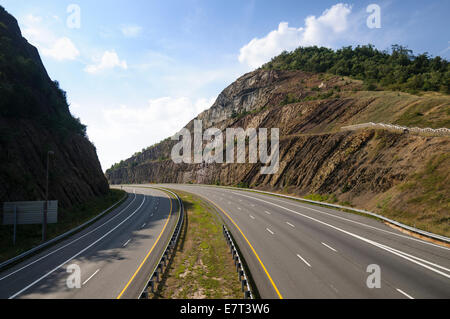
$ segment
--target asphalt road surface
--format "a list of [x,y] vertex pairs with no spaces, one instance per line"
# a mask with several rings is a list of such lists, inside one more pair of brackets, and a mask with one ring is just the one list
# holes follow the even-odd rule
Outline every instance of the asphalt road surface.
[[[273,196],[243,191],[204,186],[184,185],[164,185],[164,187],[185,191],[196,194],[213,203],[234,237],[247,263],[261,298],[411,298],[450,298],[450,249],[406,235],[374,219]],[[379,277],[370,276],[377,274],[379,269]],[[378,289],[377,277],[380,285]]]
[[[152,189],[126,188],[129,195],[125,202],[107,215],[77,234],[1,273],[0,274],[0,298],[65,299],[89,299],[138,298],[173,232],[178,216],[178,202],[164,192]],[[79,281],[76,277],[79,269]]]

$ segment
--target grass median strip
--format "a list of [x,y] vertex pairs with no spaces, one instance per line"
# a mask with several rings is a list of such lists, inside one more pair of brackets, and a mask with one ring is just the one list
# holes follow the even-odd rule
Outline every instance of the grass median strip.
[[226,242],[222,233],[222,223],[211,206],[196,196],[185,192],[177,191],[185,206],[185,220],[175,256],[162,280],[154,298],[169,299],[242,299],[243,295],[237,273]]
[[[67,210],[60,210],[57,224],[48,224],[48,240],[56,237],[90,220],[122,199],[125,195],[125,191],[111,189],[106,195],[94,199],[80,205],[75,206]],[[16,246],[12,245],[13,229],[12,225],[0,225],[0,262],[10,259],[42,243],[42,225],[17,225],[17,239]]]

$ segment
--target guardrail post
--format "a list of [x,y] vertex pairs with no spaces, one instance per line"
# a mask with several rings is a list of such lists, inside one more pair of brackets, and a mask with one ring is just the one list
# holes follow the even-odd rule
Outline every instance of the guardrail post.
[[242,285],[242,292],[245,292],[245,288],[247,284],[247,279],[246,281],[245,279],[241,281]]
[[153,294],[155,292],[155,288],[154,277],[153,275],[150,281],[150,289]]

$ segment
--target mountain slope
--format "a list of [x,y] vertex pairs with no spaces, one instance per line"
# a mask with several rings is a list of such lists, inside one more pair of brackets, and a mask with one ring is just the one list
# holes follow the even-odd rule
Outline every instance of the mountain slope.
[[60,89],[58,83],[51,81],[43,65],[36,48],[31,45],[23,38],[15,18],[10,15],[0,5],[0,202],[26,200],[42,200],[45,196],[46,160],[48,150],[56,153],[51,160],[50,171],[50,199],[59,199],[61,207],[68,208],[75,204],[81,203],[91,198],[108,193],[108,184],[102,172],[95,148],[86,137],[86,127],[71,115],[67,104],[65,92]]
[[[289,70],[261,69],[243,76],[223,91],[211,108],[198,116],[203,122],[205,128],[213,126],[223,130],[229,127],[259,127],[280,129],[280,170],[275,175],[260,175],[261,164],[250,164],[176,165],[169,159],[173,141],[167,140],[115,166],[106,172],[110,183],[198,183],[247,186],[262,189],[280,191],[359,207],[378,212],[424,229],[450,235],[450,197],[448,155],[450,151],[449,136],[434,136],[370,129],[344,131],[340,129],[348,125],[371,122],[435,128],[450,127],[450,97],[446,94],[431,92],[415,95],[403,92],[385,91],[366,91],[366,84],[359,80],[328,74]],[[185,127],[192,129],[193,121]]]

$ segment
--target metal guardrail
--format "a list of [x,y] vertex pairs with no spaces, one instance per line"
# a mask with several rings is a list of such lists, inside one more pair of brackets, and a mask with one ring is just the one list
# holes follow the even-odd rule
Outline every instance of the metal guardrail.
[[436,129],[428,128],[423,128],[413,127],[413,128],[395,125],[382,123],[376,123],[368,122],[370,123],[365,123],[347,126],[340,128],[343,130],[353,130],[365,128],[374,128],[389,129],[402,132],[407,132],[437,135],[438,136],[450,136],[450,129],[446,128],[440,128]]
[[111,210],[123,202],[128,195],[127,193],[126,195],[116,203],[98,215],[86,222],[81,225],[74,228],[48,241],[29,250],[0,264],[0,272],[4,268],[26,257],[59,241],[69,236],[92,223],[102,217]]
[[224,224],[223,226],[223,233],[232,254],[238,275],[239,281],[241,282],[242,290],[245,299],[255,299],[251,291],[248,279],[240,257],[232,238],[228,230]]
[[184,221],[184,207],[182,202],[178,195],[171,191],[166,189],[162,189],[165,191],[170,193],[178,200],[179,206],[179,217],[173,234],[170,240],[167,244],[165,249],[160,259],[150,277],[145,287],[142,291],[140,295],[139,299],[148,299],[149,292],[148,291],[150,288],[151,293],[155,293],[156,284],[160,282],[160,274],[162,279],[163,274],[167,269],[168,264],[171,259],[175,256],[175,250],[181,231]]
[[[401,223],[378,214],[364,210],[340,205],[310,200],[298,197],[291,196],[275,193],[263,191],[249,189],[245,189],[233,187],[222,186],[223,188],[234,189],[234,190],[247,191],[258,193],[266,194],[301,201],[318,205],[321,205],[334,208],[343,209],[360,213],[368,215],[374,217],[392,224],[399,227],[418,234],[429,238],[445,242],[450,244],[450,238],[418,229]],[[216,185],[212,187],[217,187]]]

